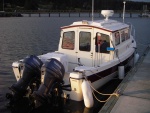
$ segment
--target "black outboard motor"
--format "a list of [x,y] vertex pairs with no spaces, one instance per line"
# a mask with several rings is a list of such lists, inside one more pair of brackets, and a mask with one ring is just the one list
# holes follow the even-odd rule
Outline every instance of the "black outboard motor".
[[41,75],[41,68],[43,64],[42,61],[36,56],[32,55],[27,57],[23,60],[23,69],[21,75],[22,73],[22,78],[20,79],[19,80],[17,83],[12,85],[11,87],[12,91],[14,91],[16,93],[23,95],[26,93],[26,90],[29,85],[33,79],[39,79],[40,81]]
[[[36,82],[36,83],[41,81],[41,68],[43,64],[42,61],[36,56],[32,55],[27,57],[23,60],[22,64],[23,62],[23,68],[21,73],[22,77],[23,78],[21,78],[16,82],[18,83],[13,84],[10,88],[12,91],[12,93],[8,93],[6,94],[6,98],[10,100],[7,106],[8,107],[10,108],[12,112],[17,113],[21,112],[23,113],[22,108],[24,108],[26,110],[30,109],[28,103],[29,105],[29,100],[27,96],[27,94],[34,92],[32,91],[31,90],[35,90],[33,89],[31,89],[32,84]],[[30,87],[30,90],[31,91],[28,91],[27,88]],[[39,83],[38,83],[39,85],[41,84]]]
[[63,79],[65,71],[64,66],[57,60],[53,58],[49,60],[43,65],[42,70],[43,75],[44,73],[44,80],[43,84],[41,84],[38,90],[39,91],[34,91],[33,94],[34,99],[36,100],[35,107],[36,108],[47,105],[50,105],[58,102],[56,102],[57,99],[55,98],[60,97],[60,96],[62,92],[61,85],[63,83]]

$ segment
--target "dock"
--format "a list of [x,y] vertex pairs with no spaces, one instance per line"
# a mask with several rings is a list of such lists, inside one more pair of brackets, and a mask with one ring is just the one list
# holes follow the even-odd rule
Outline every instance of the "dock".
[[119,93],[119,97],[113,96],[106,102],[102,108],[98,113],[150,113],[150,53],[149,48],[148,46],[144,53],[136,64],[134,68],[129,72],[121,83],[117,88],[117,89],[114,91]]

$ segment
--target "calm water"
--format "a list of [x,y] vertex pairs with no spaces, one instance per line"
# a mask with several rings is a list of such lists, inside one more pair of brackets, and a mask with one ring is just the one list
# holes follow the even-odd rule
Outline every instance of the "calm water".
[[[9,84],[11,84],[16,81],[12,71],[12,62],[24,58],[28,55],[35,54],[33,55],[38,55],[56,50],[57,50],[59,41],[60,33],[60,27],[63,26],[70,24],[74,21],[83,20],[91,20],[91,18],[87,17],[69,17],[65,16],[61,17],[53,16],[55,17],[36,17],[38,16],[29,17],[25,16],[27,17],[17,18],[0,18],[0,78],[5,76],[9,76],[10,81],[13,81]],[[136,38],[138,46],[138,51],[141,55],[145,48],[145,44],[150,44],[150,18],[127,18],[126,17],[125,22],[129,22],[133,24],[136,30]],[[113,18],[121,21],[123,20],[120,18]],[[96,17],[95,20],[99,19],[100,18]]]

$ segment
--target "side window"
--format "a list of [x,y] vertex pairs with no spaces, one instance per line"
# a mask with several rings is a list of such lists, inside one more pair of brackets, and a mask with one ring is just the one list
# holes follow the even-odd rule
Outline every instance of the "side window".
[[125,35],[125,31],[121,31],[121,41],[124,42],[126,40]]
[[62,47],[64,49],[68,49],[73,50],[74,49],[74,45],[75,41],[74,43],[75,39],[75,32],[74,31],[70,31],[68,32],[64,32],[63,34]]
[[115,44],[116,46],[120,44],[120,36],[119,32],[116,32],[115,35]]
[[129,29],[128,29],[126,30],[125,31],[125,36],[126,40],[130,38],[129,33]]
[[91,33],[89,32],[85,32],[81,31],[79,34],[79,50],[82,51],[90,51],[91,49]]
[[107,51],[107,47],[110,47],[110,39],[109,35],[104,34],[100,33],[97,33],[96,35],[95,42],[96,48],[96,52],[106,53],[110,53],[111,52]]

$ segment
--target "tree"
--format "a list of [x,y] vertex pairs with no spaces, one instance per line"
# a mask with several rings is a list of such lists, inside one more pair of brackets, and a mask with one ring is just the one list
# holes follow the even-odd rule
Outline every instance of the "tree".
[[26,0],[25,5],[26,6],[24,6],[26,10],[37,10],[38,8],[38,0]]

